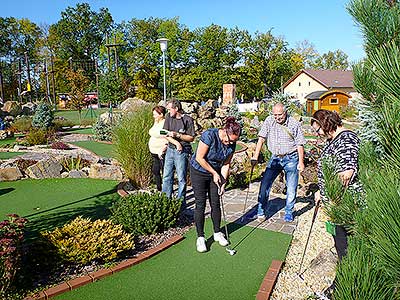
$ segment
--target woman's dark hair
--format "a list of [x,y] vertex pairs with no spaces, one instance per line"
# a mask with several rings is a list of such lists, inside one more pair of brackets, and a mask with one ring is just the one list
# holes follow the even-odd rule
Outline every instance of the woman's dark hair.
[[317,110],[313,115],[311,119],[311,127],[315,122],[319,124],[324,132],[327,133],[334,131],[340,126],[342,126],[342,121],[339,115],[336,111],[332,111],[321,109],[322,110]]
[[166,108],[163,106],[155,106],[152,111],[156,111],[159,114],[165,116],[166,112]]
[[226,118],[224,127],[222,128],[229,134],[240,136],[241,130],[240,124],[238,123],[234,117],[230,116],[231,117]]

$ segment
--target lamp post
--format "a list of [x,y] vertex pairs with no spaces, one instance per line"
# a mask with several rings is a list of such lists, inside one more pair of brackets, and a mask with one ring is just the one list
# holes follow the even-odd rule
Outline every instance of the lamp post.
[[164,106],[166,106],[166,75],[165,58],[165,53],[167,49],[167,47],[168,39],[164,38],[161,38],[157,40],[160,44],[160,47],[163,54],[163,85],[164,93],[163,91],[164,99]]

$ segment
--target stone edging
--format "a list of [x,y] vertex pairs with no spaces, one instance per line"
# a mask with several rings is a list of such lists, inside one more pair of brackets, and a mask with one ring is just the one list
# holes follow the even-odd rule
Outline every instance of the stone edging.
[[272,294],[273,288],[276,282],[281,268],[283,264],[283,262],[279,260],[273,260],[261,284],[258,292],[256,296],[256,300],[268,300]]
[[124,188],[123,189],[125,182],[123,181],[119,183],[117,187],[117,193],[122,197],[124,197],[128,195],[128,191],[127,193]]
[[144,252],[138,255],[137,257],[128,259],[111,268],[101,269],[95,272],[90,273],[86,275],[64,282],[54,287],[52,287],[33,296],[29,296],[23,299],[26,300],[45,300],[50,298],[72,290],[103,278],[128,268],[141,262],[153,256],[175,244],[183,240],[185,238],[181,235],[176,235],[154,248]]

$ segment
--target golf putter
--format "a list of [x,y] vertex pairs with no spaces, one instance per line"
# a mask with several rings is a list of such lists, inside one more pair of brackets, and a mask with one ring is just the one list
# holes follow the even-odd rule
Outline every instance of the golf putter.
[[[255,164],[251,163],[251,168],[249,182],[246,194],[243,210],[241,220],[240,218],[240,222],[243,222],[244,220],[244,216],[247,206],[247,202],[250,188],[252,176],[253,176],[253,172],[254,170]],[[253,161],[251,160],[250,160],[251,162]]]
[[304,281],[303,274],[305,271],[301,272],[302,267],[305,255],[309,241],[311,234],[312,229],[315,222],[316,217],[318,212],[319,204],[319,203],[315,205],[315,207],[312,219],[311,225],[309,230],[308,235],[304,249],[300,265],[298,273],[298,276]]
[[[221,188],[218,184],[218,193],[223,216],[225,230],[226,236],[228,243],[230,243],[229,233],[228,233],[226,217],[225,212],[224,206],[223,197],[221,189]],[[236,250],[232,249],[230,249],[227,247],[226,246],[226,251],[232,256],[236,254]]]

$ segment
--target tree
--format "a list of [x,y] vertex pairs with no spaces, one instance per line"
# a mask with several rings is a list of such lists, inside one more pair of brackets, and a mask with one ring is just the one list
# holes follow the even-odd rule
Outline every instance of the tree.
[[125,96],[126,96],[126,92],[123,86],[122,79],[116,77],[115,73],[111,72],[112,73],[108,73],[101,77],[99,87],[100,99],[102,103],[119,103],[124,100]]
[[78,110],[79,117],[79,121],[81,124],[81,112],[84,107],[86,107],[85,94],[89,81],[84,75],[82,70],[80,69],[76,71],[69,69],[66,74],[69,82],[70,88],[69,96],[70,98],[68,102],[68,107],[73,109]]
[[315,69],[332,70],[346,70],[349,68],[348,55],[343,52],[344,51],[338,50],[334,50],[336,51],[328,51],[328,53],[325,53],[315,59],[315,62],[311,64],[311,67]]
[[99,12],[92,11],[89,4],[86,3],[78,4],[74,7],[67,7],[65,11],[61,12],[61,19],[55,24],[51,26],[49,32],[50,34],[49,41],[56,53],[56,56],[65,60],[71,57],[74,59],[91,59],[97,56],[101,44],[103,43],[105,34],[111,31],[113,23],[112,17],[107,8],[101,8]]
[[314,44],[313,44],[307,40],[304,40],[296,43],[296,46],[295,51],[299,54],[303,61],[303,68],[307,69],[312,68],[315,61],[319,56],[318,52],[315,48]]
[[244,48],[244,61],[246,69],[246,77],[250,82],[251,95],[261,98],[268,94],[271,94],[279,89],[282,83],[293,75],[291,60],[293,53],[288,50],[286,41],[279,37],[273,37],[271,30],[266,33],[256,33],[254,39],[251,35],[247,35],[243,48]]
[[364,37],[364,43],[367,56],[365,60],[355,65],[353,69],[355,89],[363,95],[362,107],[359,111],[362,123],[361,135],[368,150],[360,158],[362,168],[358,173],[363,183],[367,205],[366,209],[357,212],[354,237],[350,238],[348,255],[338,267],[336,290],[334,294],[334,299],[399,299],[400,259],[399,255],[400,241],[400,228],[399,219],[400,203],[399,199],[400,173],[400,101],[399,97],[400,91],[400,35],[400,6],[399,1],[389,0],[350,0],[348,10],[359,26]]
[[[17,78],[15,75],[18,69],[18,60],[21,59],[22,65],[26,69],[24,57],[26,52],[31,64],[31,69],[35,68],[39,54],[39,44],[41,33],[40,28],[34,23],[26,19],[17,19],[13,17],[4,18],[0,17],[0,58],[3,63],[3,71],[5,98],[17,98],[17,89],[18,85]],[[26,80],[26,72],[22,72],[22,81]],[[22,85],[27,86],[24,81]]]

